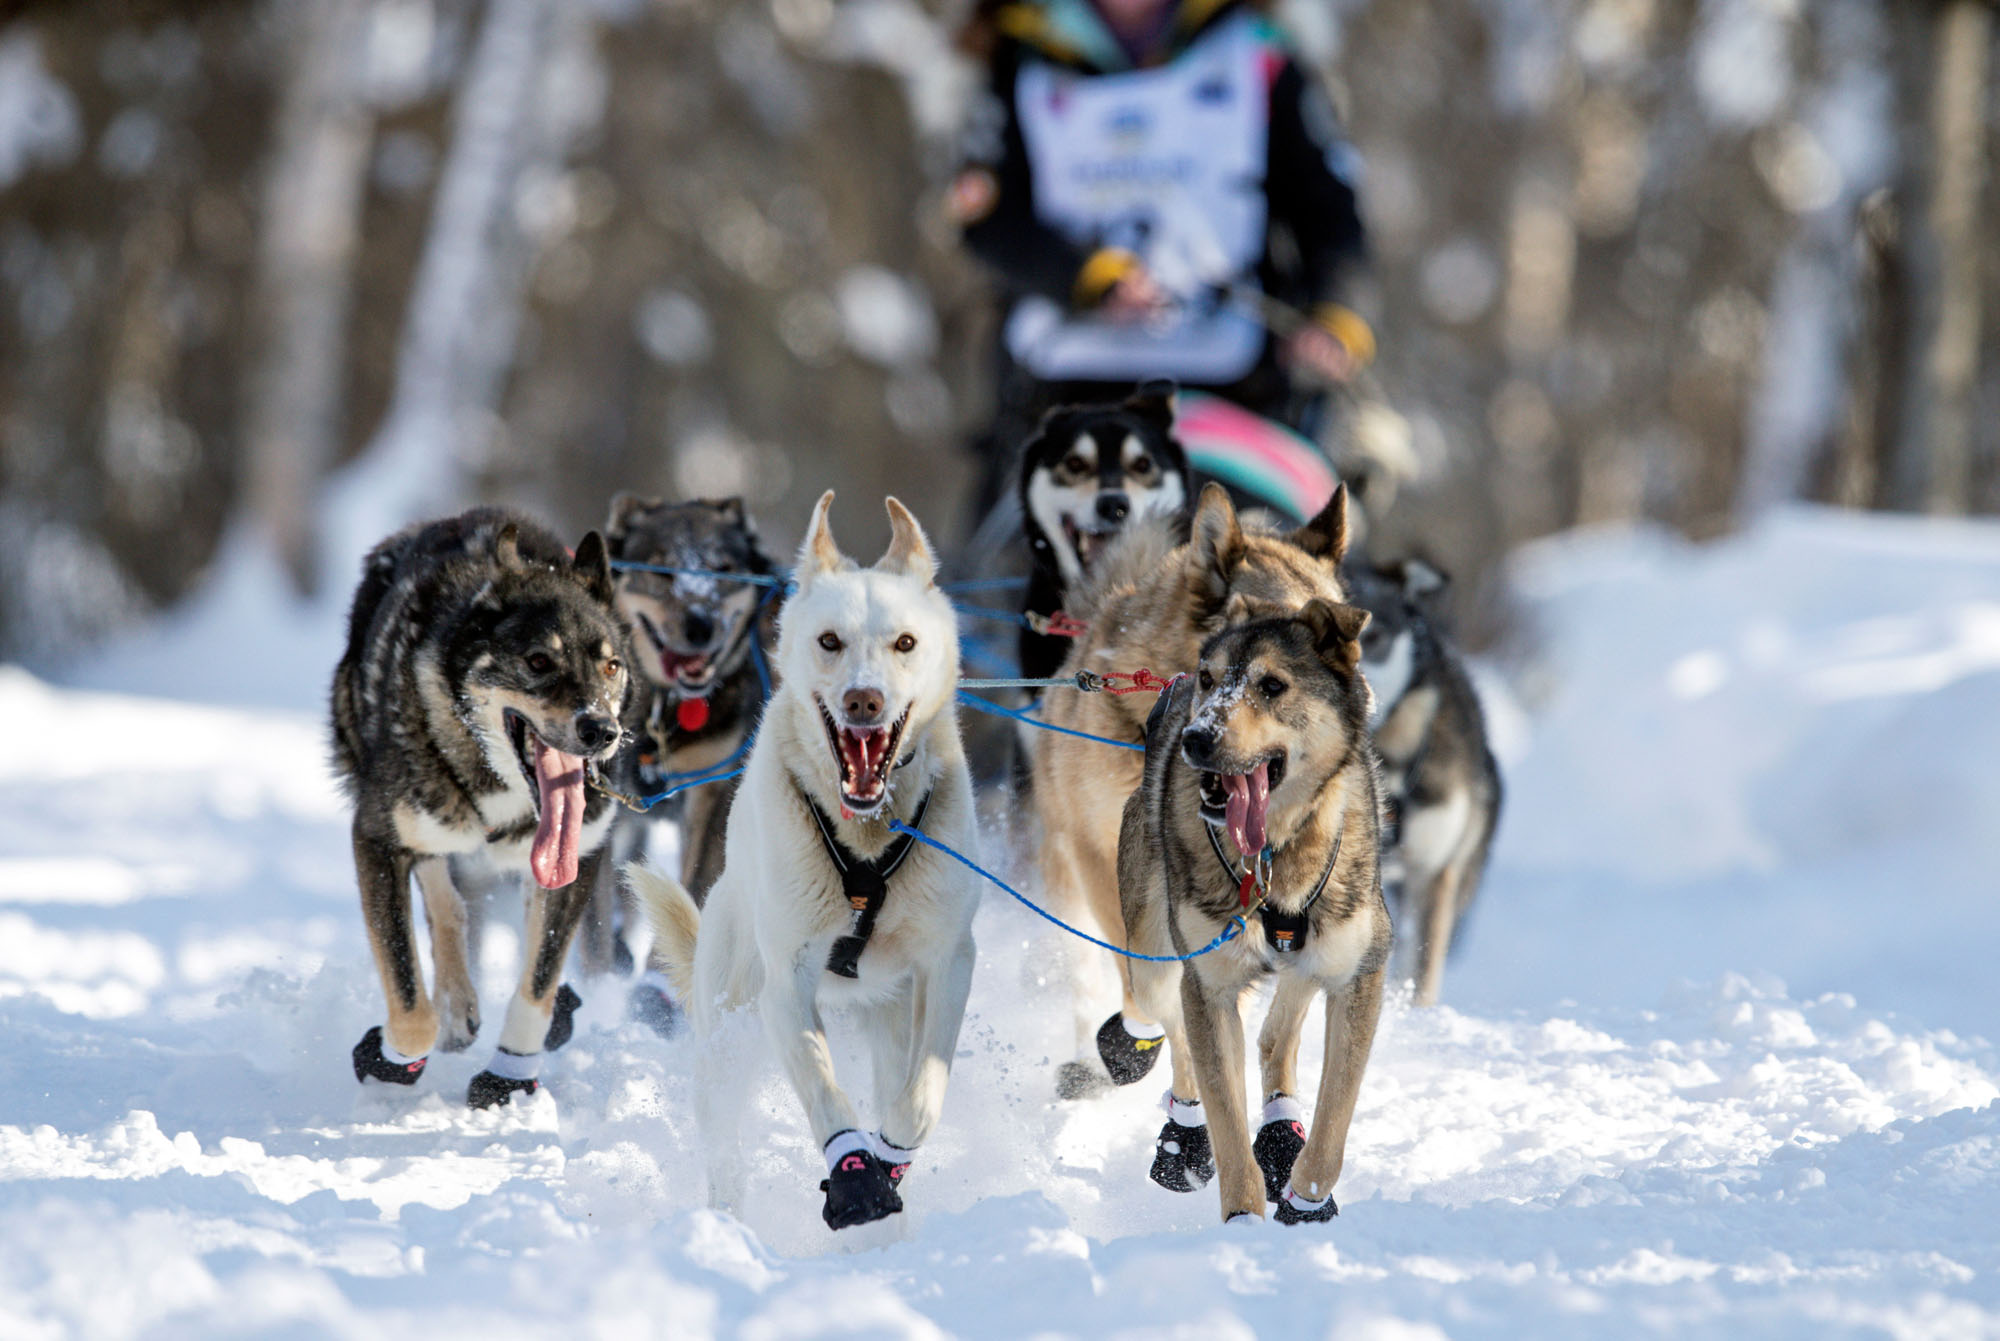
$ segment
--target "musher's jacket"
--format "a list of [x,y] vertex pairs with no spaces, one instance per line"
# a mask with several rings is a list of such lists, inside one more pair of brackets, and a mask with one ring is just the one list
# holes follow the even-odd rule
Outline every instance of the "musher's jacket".
[[[1326,95],[1290,55],[1281,32],[1240,0],[1184,0],[1172,9],[1157,62],[1138,69],[1086,0],[1017,0],[993,12],[992,96],[973,126],[951,203],[971,250],[1000,274],[1008,305],[1003,336],[1009,361],[1041,383],[1117,382],[1163,376],[1196,386],[1225,387],[1271,367],[1267,334],[1229,287],[1250,285],[1309,310],[1364,363],[1374,350],[1367,324],[1339,303],[1343,274],[1364,250],[1353,182],[1354,160]],[[1157,322],[1116,322],[1092,310],[1119,278],[1141,262],[1178,301],[1172,313]]]

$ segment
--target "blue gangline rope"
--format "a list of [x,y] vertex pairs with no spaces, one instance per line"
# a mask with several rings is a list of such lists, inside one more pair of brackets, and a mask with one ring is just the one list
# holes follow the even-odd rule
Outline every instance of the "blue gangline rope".
[[946,854],[1005,892],[1041,917],[1068,933],[1096,946],[1131,959],[1152,962],[1182,962],[1210,953],[1238,936],[1245,928],[1246,912],[1233,916],[1220,935],[1202,948],[1183,955],[1148,955],[1111,944],[1066,923],[1030,900],[994,875],[947,845],[893,817],[887,822],[890,830],[906,835]]

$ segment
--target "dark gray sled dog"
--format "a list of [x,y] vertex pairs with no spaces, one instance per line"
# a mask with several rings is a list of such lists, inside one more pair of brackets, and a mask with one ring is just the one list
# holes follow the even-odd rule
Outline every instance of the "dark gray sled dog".
[[[535,1089],[543,1052],[567,1040],[577,997],[559,985],[561,966],[590,892],[611,820],[611,802],[589,783],[620,747],[632,687],[625,632],[617,615],[603,540],[592,531],[571,555],[554,535],[524,515],[483,508],[408,529],[384,541],[368,556],[350,615],[348,648],[334,675],[331,709],[335,767],[354,803],[353,845],[364,916],[386,999],[387,1025],[370,1029],[353,1052],[357,1078],[413,1084],[432,1049],[464,1050],[478,1035],[480,1012],[467,958],[466,907],[451,868],[531,876],[522,973],[491,1063],[470,1084],[468,1103],[485,1108]],[[410,890],[413,873],[423,897],[436,967],[434,993],[424,990],[413,933]]]

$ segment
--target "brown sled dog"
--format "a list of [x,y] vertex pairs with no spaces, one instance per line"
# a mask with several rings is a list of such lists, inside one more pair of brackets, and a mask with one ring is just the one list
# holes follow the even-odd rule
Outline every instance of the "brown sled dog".
[[[1378,1020],[1392,926],[1381,890],[1376,762],[1366,728],[1370,694],[1359,670],[1365,611],[1315,598],[1293,614],[1238,597],[1227,606],[1230,626],[1203,645],[1196,674],[1176,682],[1149,723],[1144,781],[1125,806],[1117,874],[1130,947],[1143,954],[1189,956],[1183,963],[1132,961],[1129,968],[1137,1000],[1167,1028],[1173,1072],[1168,1116],[1151,1176],[1173,1190],[1195,1191],[1220,1164],[1223,1218],[1261,1214],[1268,1199],[1282,1223],[1330,1220],[1349,1126]],[[1265,1118],[1253,1144],[1244,1102],[1242,1000],[1253,984],[1274,973],[1278,984],[1258,1042]],[[1325,1058],[1310,1137],[1305,1135],[1296,1074],[1299,1037],[1311,999],[1326,996]],[[1234,923],[1234,938],[1200,954]]]
[[[1108,549],[1074,607],[1089,631],[1077,640],[1061,673],[1149,670],[1165,675],[1191,669],[1203,641],[1224,626],[1226,605],[1235,596],[1295,611],[1314,597],[1341,601],[1340,560],[1347,546],[1346,492],[1339,487],[1322,512],[1288,534],[1242,524],[1221,485],[1204,488],[1185,544],[1173,545],[1166,525],[1152,521],[1130,528]],[[1041,865],[1045,894],[1059,915],[1089,914],[1112,943],[1126,943],[1117,892],[1117,843],[1124,804],[1141,780],[1142,758],[1138,753],[1050,731],[1037,742],[1033,770],[1034,802],[1042,827]],[[1163,1031],[1132,999],[1129,975],[1119,972],[1124,1010],[1099,1025],[1093,1020],[1110,955],[1078,945],[1070,972],[1076,994],[1078,1058],[1062,1064],[1057,1092],[1077,1098],[1112,1082],[1129,1083],[1144,1077],[1157,1059]],[[1154,701],[1146,695],[1113,696],[1056,690],[1043,695],[1043,718],[1050,724],[1138,745]]]

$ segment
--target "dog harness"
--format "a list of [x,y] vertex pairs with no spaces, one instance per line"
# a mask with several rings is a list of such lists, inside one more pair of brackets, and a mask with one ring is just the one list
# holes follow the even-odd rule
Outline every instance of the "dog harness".
[[[912,836],[904,833],[873,861],[864,860],[839,840],[829,821],[811,797],[801,792],[828,854],[840,876],[851,911],[849,932],[834,941],[828,956],[827,971],[850,980],[858,977],[858,960],[866,948],[887,892],[888,880],[903,863],[915,844]],[[920,828],[932,793],[925,793],[909,822],[909,828]]]
[[[1344,833],[1337,833],[1324,868],[1311,893],[1296,913],[1284,913],[1272,907],[1267,900],[1261,900],[1255,910],[1263,924],[1268,942],[1273,952],[1279,954],[1296,953],[1304,944],[1309,929],[1308,913],[1322,895],[1341,850]],[[1253,882],[1264,887],[1268,895],[1269,848],[1259,854],[1261,858],[1240,876],[1224,852],[1214,825],[1203,822],[1215,854],[1230,880],[1239,882],[1240,896],[1247,903],[1249,890]]]

